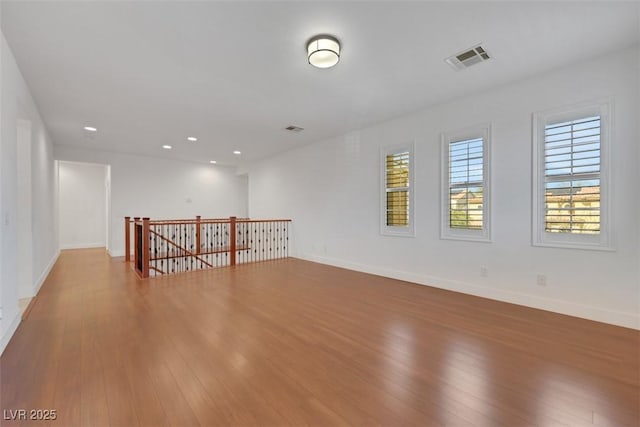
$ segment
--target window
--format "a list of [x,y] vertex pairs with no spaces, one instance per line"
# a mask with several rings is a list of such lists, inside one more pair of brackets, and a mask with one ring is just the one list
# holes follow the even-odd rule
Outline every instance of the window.
[[413,188],[413,144],[389,149],[384,149],[381,156],[382,164],[382,187],[384,191],[381,210],[381,233],[388,235],[414,236],[414,228],[413,213],[414,209]]
[[442,139],[442,214],[441,237],[447,239],[455,239],[481,241],[490,241],[489,212],[490,205],[489,170],[489,141],[490,129],[487,125],[443,134]]
[[570,108],[534,114],[534,208],[533,245],[593,249],[610,249],[608,228],[610,223],[608,186],[609,102],[602,102],[596,104],[577,106]]

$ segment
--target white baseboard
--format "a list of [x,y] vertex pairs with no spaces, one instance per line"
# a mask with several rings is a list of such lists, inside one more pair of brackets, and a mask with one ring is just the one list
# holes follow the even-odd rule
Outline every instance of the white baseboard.
[[123,250],[108,250],[108,254],[113,258],[114,257],[124,257],[125,255],[125,251]]
[[346,261],[329,257],[325,257],[309,254],[301,254],[298,258],[320,263],[409,282],[486,298],[582,318],[624,327],[640,330],[640,314],[614,311],[596,307],[578,304],[561,300],[552,299],[466,283],[391,269]]
[[[3,335],[0,341],[0,355],[1,355],[20,323],[22,314],[21,310],[17,310],[15,315],[6,331]],[[36,296],[52,269],[59,257],[61,251],[57,250],[37,280],[32,287],[32,297]]]
[[70,249],[76,249],[95,248],[106,247],[106,244],[103,242],[99,242],[95,243],[83,243],[65,244],[61,245],[60,248],[61,250]]
[[6,347],[19,325],[21,320],[21,313],[18,309],[14,317],[6,331],[0,340],[0,354],[1,356]]
[[54,255],[38,279],[33,285],[33,296],[37,295],[37,294],[48,276],[56,262],[60,254],[60,249]]

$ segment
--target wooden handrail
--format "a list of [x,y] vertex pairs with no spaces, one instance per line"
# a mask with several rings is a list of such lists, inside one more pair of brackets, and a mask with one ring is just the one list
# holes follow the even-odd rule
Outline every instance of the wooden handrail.
[[198,256],[194,253],[185,248],[180,246],[171,240],[167,238],[153,230],[150,230],[150,233],[156,235],[156,236],[172,245],[181,250],[184,251],[184,255],[192,256],[193,257],[210,267],[214,267],[211,264],[205,261]]
[[[177,253],[173,254],[165,253],[161,253],[159,254],[155,254],[150,257],[151,261],[172,259],[177,258],[188,256],[193,256],[186,253]],[[227,246],[223,246],[209,250],[201,251],[200,254],[201,256],[225,253],[229,252],[230,248]],[[236,251],[250,250],[252,248],[249,246],[240,246],[236,245]]]
[[[149,223],[151,225],[169,225],[173,224],[177,225],[186,224],[195,224],[199,221],[201,224],[214,223],[229,223],[231,219],[227,218],[221,219],[216,218],[210,219],[198,219],[199,215],[196,219],[183,219],[161,220],[150,220]],[[258,219],[240,218],[236,218],[236,222],[248,223],[259,222],[291,222],[291,219]],[[131,222],[141,222],[141,219],[135,219]]]
[[293,220],[289,219],[261,219],[257,220],[243,219],[237,219],[238,224],[239,223],[251,223],[270,222],[290,222]]
[[[173,224],[177,225],[192,224],[196,224],[197,220],[193,219],[194,220],[158,220],[150,221],[150,225],[171,225]],[[228,219],[201,219],[200,223],[204,224],[209,223],[228,223],[231,221],[227,218]],[[236,220],[245,222],[250,221],[264,222],[273,221],[291,221],[289,220],[240,220]]]

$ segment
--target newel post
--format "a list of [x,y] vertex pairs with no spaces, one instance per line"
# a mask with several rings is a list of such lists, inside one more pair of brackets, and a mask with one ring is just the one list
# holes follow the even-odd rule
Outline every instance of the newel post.
[[230,255],[230,265],[236,265],[236,222],[237,218],[233,215],[230,219],[230,249],[229,247]]
[[197,214],[196,219],[196,249],[195,253],[200,255],[201,249],[201,216]]
[[129,215],[124,217],[125,229],[125,262],[129,262],[130,260],[130,219]]
[[150,255],[149,257],[150,249],[149,241],[150,233],[150,217],[144,217],[142,221],[143,221],[143,234],[142,239],[143,243],[142,254],[142,278],[149,278],[149,269]]
[[141,269],[138,269],[140,262],[140,250],[139,246],[141,229],[137,226],[141,217],[133,217],[134,231],[134,267],[141,275]]

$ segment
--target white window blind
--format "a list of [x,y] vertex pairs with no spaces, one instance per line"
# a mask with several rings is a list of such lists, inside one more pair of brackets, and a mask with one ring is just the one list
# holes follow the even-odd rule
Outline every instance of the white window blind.
[[490,124],[484,124],[442,134],[442,147],[441,234],[441,238],[448,239],[487,242],[491,242],[490,223]]
[[483,137],[449,142],[449,224],[450,228],[471,229],[479,230],[483,228],[483,198],[484,192]]
[[611,121],[612,103],[609,98],[598,101],[581,103],[533,114],[533,182],[532,243],[537,246],[600,250],[613,250],[612,242],[613,230],[612,212],[613,202],[610,177],[611,147]]
[[396,227],[409,227],[410,219],[410,152],[406,151],[386,155],[386,177],[385,181],[386,199],[386,225]]
[[409,143],[402,145],[382,148],[380,154],[380,172],[381,186],[380,209],[380,232],[384,235],[404,237],[415,237],[415,204],[414,193],[415,189],[413,177],[414,161],[414,143]]
[[551,233],[600,234],[600,216],[601,194],[600,186],[601,154],[600,138],[601,134],[601,119],[599,115],[591,115],[577,119],[547,124],[544,130],[544,192],[545,206],[544,217],[545,231]]

